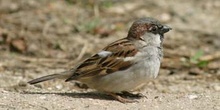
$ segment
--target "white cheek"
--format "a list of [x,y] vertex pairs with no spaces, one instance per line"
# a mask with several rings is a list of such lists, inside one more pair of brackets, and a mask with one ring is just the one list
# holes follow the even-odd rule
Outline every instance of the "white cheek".
[[155,41],[156,44],[160,44],[161,43],[160,36],[161,35],[157,34],[153,36],[156,38]]
[[159,34],[147,33],[145,33],[144,38],[146,43],[149,44],[154,44],[155,45],[156,44],[157,45],[161,43],[160,36]]

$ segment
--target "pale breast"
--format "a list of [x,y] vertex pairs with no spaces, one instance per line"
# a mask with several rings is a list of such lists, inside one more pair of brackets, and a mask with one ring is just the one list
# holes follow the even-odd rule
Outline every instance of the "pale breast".
[[90,87],[96,89],[100,91],[115,92],[127,91],[131,91],[138,88],[141,85],[143,85],[149,82],[150,79],[155,78],[158,74],[160,66],[160,61],[158,53],[158,50],[154,47],[155,48],[148,47],[148,48],[140,53],[137,54],[134,59],[131,59],[137,61],[134,65],[126,70],[114,72],[114,73],[99,77],[96,77],[90,80],[85,80],[85,83]]

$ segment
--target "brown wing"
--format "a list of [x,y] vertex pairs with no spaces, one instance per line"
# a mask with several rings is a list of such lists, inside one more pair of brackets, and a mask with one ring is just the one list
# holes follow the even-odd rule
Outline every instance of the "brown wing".
[[103,75],[110,74],[114,72],[124,70],[130,67],[133,63],[129,61],[124,61],[123,59],[127,57],[131,57],[135,55],[137,53],[137,49],[135,49],[134,45],[130,41],[125,38],[124,38],[110,44],[102,50],[105,51],[112,53],[108,55],[103,57],[98,54],[93,55],[92,57],[86,60],[74,70],[74,74],[69,78],[65,81],[75,80],[78,79],[91,77],[99,75]]

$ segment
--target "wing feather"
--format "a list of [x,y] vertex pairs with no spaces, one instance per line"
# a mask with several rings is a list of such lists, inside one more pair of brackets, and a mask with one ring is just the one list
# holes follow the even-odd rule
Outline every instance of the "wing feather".
[[[74,72],[72,76],[65,81],[67,81],[79,79],[82,79],[97,76],[105,75],[113,73],[117,71],[120,71],[125,70],[132,66],[135,63],[130,61],[125,61],[123,60],[127,57],[133,57],[137,52],[137,50],[132,42],[125,38],[124,38],[110,44],[101,51],[107,51],[109,55],[105,55],[105,57],[101,56],[98,54],[93,55],[93,56],[86,60],[73,71]],[[109,54],[109,52],[113,53],[111,54]]]

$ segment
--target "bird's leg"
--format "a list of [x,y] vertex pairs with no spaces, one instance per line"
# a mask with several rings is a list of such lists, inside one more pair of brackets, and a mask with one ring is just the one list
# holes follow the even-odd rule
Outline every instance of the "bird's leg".
[[120,102],[125,103],[129,103],[138,102],[138,101],[124,98],[119,95],[118,95],[115,93],[107,93],[110,95],[115,99],[119,101]]
[[130,97],[139,98],[144,98],[142,97],[147,98],[146,96],[140,93],[134,94],[131,93],[126,91],[124,91],[123,90],[122,95]]

